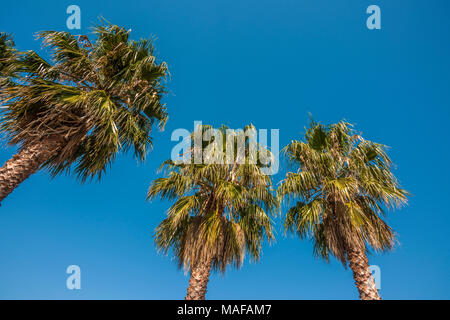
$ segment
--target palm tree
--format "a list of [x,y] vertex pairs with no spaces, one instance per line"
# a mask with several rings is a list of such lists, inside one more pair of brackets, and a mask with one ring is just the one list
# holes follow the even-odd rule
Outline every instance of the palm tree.
[[[253,159],[249,150],[249,138],[245,138],[245,152],[240,154],[227,146],[220,147],[216,142],[222,139],[219,137],[196,147],[193,142],[190,155],[196,152],[204,155],[202,163],[196,163],[193,159],[185,161],[165,161],[162,166],[168,170],[168,176],[153,181],[148,192],[148,199],[158,197],[176,200],[168,211],[167,218],[160,223],[155,232],[155,242],[159,250],[166,254],[170,248],[178,261],[178,266],[186,271],[190,271],[190,279],[185,300],[204,300],[211,269],[224,273],[227,265],[234,265],[237,269],[242,265],[246,249],[255,262],[260,259],[263,239],[266,238],[269,242],[274,239],[271,220],[269,216],[277,206],[277,201],[272,192],[270,177],[264,174],[262,170],[265,166],[259,157],[264,153],[270,153],[262,147]],[[229,138],[236,147],[241,136],[223,126],[216,131],[221,134],[224,142]],[[231,154],[231,161],[221,164],[211,160],[227,151]],[[213,129],[209,126],[199,126],[193,134],[206,132]],[[246,130],[254,129],[251,125]]]
[[383,219],[386,208],[396,208],[407,202],[407,192],[401,188],[391,171],[392,162],[386,154],[384,145],[365,140],[353,130],[351,125],[343,121],[327,126],[312,121],[307,129],[304,142],[294,140],[283,149],[291,164],[299,168],[297,172],[288,172],[277,191],[278,197],[286,199],[288,203],[296,202],[286,213],[284,223],[286,232],[297,233],[299,237],[312,239],[314,246],[314,255],[328,261],[330,254],[336,257],[346,267],[349,263],[361,299],[381,299],[375,285],[369,266],[367,256],[370,247],[377,251],[385,251],[394,247],[396,235]]
[[156,61],[152,40],[129,41],[130,30],[103,22],[94,28],[95,39],[92,43],[86,35],[75,36],[67,32],[48,31],[40,32],[37,37],[43,40],[44,45],[51,48],[52,63],[47,62],[34,51],[16,52],[10,38],[4,34],[0,36],[0,98],[3,111],[0,128],[10,145],[19,145],[18,152],[0,168],[0,202],[30,175],[42,168],[47,168],[53,176],[74,167],[75,175],[84,181],[88,178],[99,178],[114,159],[118,152],[133,149],[136,158],[143,160],[152,142],[150,134],[155,121],[162,129],[167,119],[166,107],[161,102],[164,92],[163,81],[168,73],[166,63]]

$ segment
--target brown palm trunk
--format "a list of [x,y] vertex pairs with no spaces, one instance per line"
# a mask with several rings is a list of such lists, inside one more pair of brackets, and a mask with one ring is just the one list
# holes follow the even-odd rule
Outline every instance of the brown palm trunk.
[[370,270],[367,257],[364,251],[357,249],[351,249],[353,250],[348,250],[347,255],[350,267],[353,272],[353,277],[355,281],[355,284],[359,292],[360,298],[362,300],[381,300],[374,279]]
[[208,284],[211,267],[211,261],[207,262],[199,263],[191,269],[191,274],[185,300],[205,300],[205,297],[207,289],[207,284]]
[[25,148],[15,155],[0,168],[0,203],[21,183],[32,174],[39,170],[41,165],[62,148],[63,144],[62,139],[49,139]]

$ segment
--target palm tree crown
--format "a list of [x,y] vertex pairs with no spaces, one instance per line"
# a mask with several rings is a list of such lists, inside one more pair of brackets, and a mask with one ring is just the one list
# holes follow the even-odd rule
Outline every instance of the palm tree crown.
[[391,171],[392,163],[385,151],[385,146],[364,139],[353,130],[351,125],[342,121],[336,124],[327,126],[312,121],[305,135],[305,142],[293,141],[283,150],[292,164],[298,166],[298,172],[290,172],[282,182],[277,191],[279,197],[285,197],[290,202],[298,200],[287,212],[284,224],[286,231],[296,233],[302,238],[307,237],[313,239],[315,255],[328,260],[331,253],[346,266],[349,252],[355,250],[366,252],[369,246],[376,250],[387,250],[392,248],[395,242],[395,234],[383,219],[385,212],[384,208],[394,208],[406,203],[408,193],[402,189]]
[[17,52],[15,49],[15,44],[13,40],[10,35],[4,32],[0,32],[0,89],[7,85],[11,78],[11,77],[15,76],[18,68],[18,59]]
[[[99,179],[102,173],[119,151],[126,151],[132,148],[137,159],[144,159],[151,142],[150,134],[152,126],[156,121],[162,128],[167,120],[166,108],[160,101],[165,92],[163,82],[168,72],[166,63],[156,61],[152,40],[133,41],[129,39],[130,31],[115,25],[104,23],[94,28],[95,39],[92,43],[87,36],[76,36],[67,32],[47,31],[38,33],[38,37],[51,49],[52,62],[47,62],[33,51],[17,54],[15,66],[21,72],[13,74],[6,69],[1,70],[0,96],[3,107],[3,115],[0,128],[10,144],[19,144],[21,150],[46,141],[57,141],[56,151],[41,165],[50,169],[51,173],[55,175],[70,168],[74,164],[76,174],[83,180],[97,176]],[[0,66],[2,66],[2,56],[11,58],[11,49],[6,50],[7,39],[4,34],[0,46]]]
[[[169,171],[168,176],[154,181],[148,190],[148,196],[151,200],[157,196],[170,199],[177,199],[168,211],[167,217],[156,229],[155,239],[157,247],[165,252],[172,248],[180,266],[188,270],[201,261],[211,261],[213,269],[224,272],[227,265],[232,264],[238,268],[242,264],[246,249],[256,262],[260,257],[262,242],[265,236],[269,241],[274,238],[269,214],[277,207],[277,199],[271,192],[271,178],[260,171],[265,165],[258,161],[253,162],[249,160],[247,148],[245,161],[239,161],[236,152],[231,163],[224,164],[210,163],[195,164],[193,160],[189,162],[176,162],[169,160],[163,164]],[[223,134],[224,142],[228,134],[224,126],[217,130]],[[212,129],[209,125],[196,128],[202,132]],[[213,142],[203,142],[203,151]]]

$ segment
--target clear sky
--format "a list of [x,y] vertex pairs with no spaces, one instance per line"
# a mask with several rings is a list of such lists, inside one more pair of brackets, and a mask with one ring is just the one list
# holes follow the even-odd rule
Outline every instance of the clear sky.
[[[168,84],[171,94],[165,99],[171,116],[164,132],[153,131],[154,147],[145,164],[139,164],[129,155],[120,155],[99,184],[95,182],[82,185],[71,176],[60,176],[52,180],[45,171],[33,175],[8,197],[0,208],[0,299],[183,299],[189,279],[169,257],[157,254],[151,236],[155,227],[164,217],[170,203],[163,201],[145,202],[149,182],[158,177],[157,168],[168,157],[175,143],[170,141],[171,132],[178,127],[192,130],[194,119],[213,125],[225,124],[233,128],[240,128],[251,122],[259,128],[280,129],[280,145],[284,146],[292,139],[301,137],[310,111],[317,121],[328,123],[345,119],[355,124],[364,137],[391,146],[389,153],[397,167],[395,173],[404,187],[413,194],[407,207],[390,215],[388,221],[399,235],[399,245],[392,253],[371,255],[368,260],[381,268],[381,296],[387,299],[449,299],[450,274],[449,235],[450,213],[448,201],[450,176],[448,169],[449,155],[450,85],[450,2],[443,0],[341,0],[289,0],[208,0],[44,1],[3,1],[0,13],[0,31],[13,32],[19,50],[34,49],[42,53],[39,42],[33,39],[33,33],[42,30],[66,30],[66,8],[72,4],[80,5],[82,23],[80,33],[85,34],[100,15],[114,23],[132,29],[132,39],[154,35],[160,58],[168,63],[172,76]],[[213,275],[209,285],[207,299],[358,299],[351,272],[334,260],[328,264],[312,257],[312,243],[284,235],[276,218],[277,244],[265,247],[260,264],[246,262],[240,270],[231,269],[224,275]],[[81,266],[81,290],[67,290],[65,268],[73,264]],[[381,7],[381,30],[369,30],[366,26],[366,7],[375,3]],[[14,154],[15,148],[3,145],[0,151],[0,163],[4,162]],[[284,169],[273,177],[275,184],[283,178]]]

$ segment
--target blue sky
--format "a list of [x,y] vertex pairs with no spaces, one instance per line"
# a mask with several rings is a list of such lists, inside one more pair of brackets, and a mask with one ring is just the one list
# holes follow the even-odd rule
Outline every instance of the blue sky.
[[[280,129],[280,145],[284,146],[292,139],[301,137],[310,111],[317,121],[328,123],[345,119],[355,124],[366,138],[389,145],[389,153],[397,166],[395,173],[405,188],[413,194],[407,207],[390,215],[388,221],[399,235],[400,243],[392,253],[370,255],[369,261],[381,267],[381,296],[387,299],[449,299],[450,276],[448,182],[450,99],[450,23],[448,19],[449,3],[444,0],[412,1],[351,0],[341,1],[257,0],[228,1],[180,0],[103,1],[5,1],[0,12],[0,30],[13,33],[19,49],[40,49],[40,42],[33,40],[33,33],[40,30],[66,30],[66,7],[74,3],[81,7],[82,27],[78,33],[85,34],[100,15],[114,23],[132,29],[132,39],[156,35],[159,57],[168,63],[172,76],[168,84],[171,94],[166,98],[170,119],[164,132],[153,131],[154,147],[145,163],[138,163],[129,155],[120,155],[100,183],[81,184],[69,175],[51,179],[45,171],[33,175],[7,198],[0,209],[0,299],[183,299],[189,278],[178,270],[171,258],[157,254],[150,235],[163,218],[170,203],[163,201],[145,202],[146,191],[151,181],[157,177],[157,166],[168,157],[175,143],[170,141],[171,132],[177,128],[192,129],[194,119],[213,125],[225,124],[233,128],[240,128],[251,122],[259,128]],[[211,277],[207,299],[358,299],[350,270],[345,270],[335,259],[328,264],[312,257],[312,246],[310,242],[284,236],[277,218],[277,244],[265,248],[260,264],[245,262],[243,268]],[[72,264],[80,265],[82,275],[82,290],[67,290],[65,269]],[[367,30],[365,9],[372,4],[381,6],[382,30]],[[3,145],[0,151],[0,162],[4,162],[14,154],[15,148]],[[284,170],[273,177],[275,184],[282,179]]]

